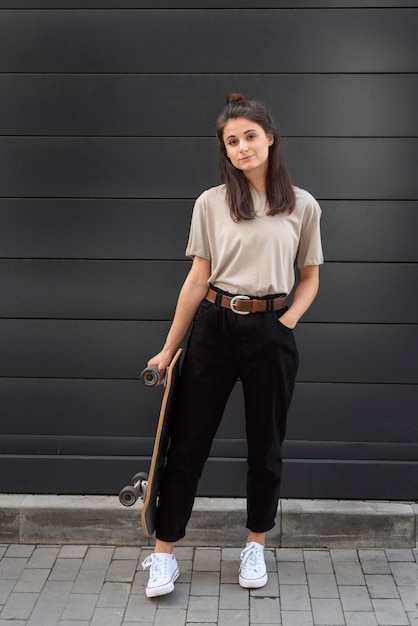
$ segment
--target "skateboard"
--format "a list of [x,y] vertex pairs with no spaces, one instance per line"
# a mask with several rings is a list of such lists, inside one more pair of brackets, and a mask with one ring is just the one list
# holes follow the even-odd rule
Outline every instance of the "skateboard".
[[[167,368],[162,382],[163,392],[150,466],[148,474],[141,472],[136,474],[131,480],[131,484],[124,487],[119,494],[119,501],[125,506],[132,506],[140,498],[143,502],[141,513],[141,522],[144,533],[148,536],[152,536],[155,530],[155,520],[158,496],[169,443],[169,429],[173,408],[174,395],[179,375],[179,367],[182,351],[180,347]],[[148,367],[141,372],[140,379],[147,387],[155,386],[159,379],[158,369]]]

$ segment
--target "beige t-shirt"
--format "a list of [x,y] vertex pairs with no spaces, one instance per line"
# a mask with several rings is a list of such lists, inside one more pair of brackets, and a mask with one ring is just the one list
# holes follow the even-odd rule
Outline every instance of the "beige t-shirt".
[[190,257],[199,256],[211,262],[211,275],[208,282],[215,286],[234,295],[239,294],[254,296],[262,296],[276,294],[290,294],[295,282],[295,268],[323,264],[323,257],[319,225],[321,212],[319,204],[307,191],[295,187],[296,199],[295,209],[290,215],[286,213],[270,216],[266,214],[267,202],[265,193],[253,192],[253,198],[257,217],[252,220],[242,220],[237,223],[231,218],[229,207],[226,201],[226,188],[224,184],[207,190],[198,197],[194,207],[186,255]]

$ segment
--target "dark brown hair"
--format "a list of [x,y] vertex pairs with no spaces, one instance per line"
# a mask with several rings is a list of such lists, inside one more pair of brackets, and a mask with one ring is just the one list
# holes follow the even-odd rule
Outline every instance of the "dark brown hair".
[[231,93],[227,98],[227,105],[217,120],[216,128],[220,150],[220,169],[222,181],[226,185],[228,202],[232,218],[236,221],[254,219],[256,216],[250,189],[248,182],[243,172],[233,166],[227,156],[223,135],[224,129],[229,119],[245,118],[260,125],[266,134],[273,134],[274,140],[269,149],[268,167],[266,181],[266,193],[269,206],[269,215],[293,211],[295,203],[295,194],[285,160],[282,152],[280,138],[268,111],[264,105],[254,100],[247,100],[240,94]]

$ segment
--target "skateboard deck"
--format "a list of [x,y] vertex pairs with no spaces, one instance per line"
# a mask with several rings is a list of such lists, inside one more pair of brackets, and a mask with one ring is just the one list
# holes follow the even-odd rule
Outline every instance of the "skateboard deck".
[[[162,384],[164,389],[159,415],[149,471],[148,475],[144,473],[138,473],[132,479],[131,484],[121,490],[119,497],[121,503],[126,506],[132,506],[140,496],[143,501],[141,512],[141,522],[144,533],[148,536],[152,536],[155,530],[155,521],[157,504],[162,475],[165,464],[169,441],[170,422],[173,410],[173,402],[179,374],[179,367],[182,350],[180,347],[167,368]],[[149,367],[141,373],[141,381],[148,386],[156,385],[157,379]]]

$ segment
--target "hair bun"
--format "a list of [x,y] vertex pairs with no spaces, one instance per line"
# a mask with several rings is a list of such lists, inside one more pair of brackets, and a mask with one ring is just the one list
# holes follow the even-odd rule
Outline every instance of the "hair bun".
[[240,94],[236,93],[232,93],[228,95],[227,100],[227,104],[235,104],[240,102],[244,102],[245,100],[244,96]]

